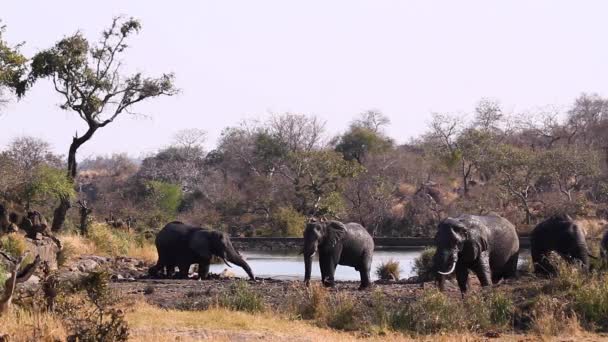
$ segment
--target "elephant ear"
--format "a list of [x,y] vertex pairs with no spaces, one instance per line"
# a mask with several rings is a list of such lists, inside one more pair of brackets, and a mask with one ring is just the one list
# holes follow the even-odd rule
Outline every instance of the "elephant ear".
[[209,236],[202,230],[197,230],[192,233],[189,240],[189,247],[192,252],[196,255],[203,258],[211,258],[211,245],[209,240]]
[[334,247],[338,242],[342,240],[346,233],[346,226],[342,222],[336,221],[329,221],[327,225],[327,242],[330,247]]
[[442,223],[450,227],[451,232],[453,237],[456,241],[460,242],[469,238],[469,233],[467,227],[464,223],[457,219],[452,218],[448,218]]

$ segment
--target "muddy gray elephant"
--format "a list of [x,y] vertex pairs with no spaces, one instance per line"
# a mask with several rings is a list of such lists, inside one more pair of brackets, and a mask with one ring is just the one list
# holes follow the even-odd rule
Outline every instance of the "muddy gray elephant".
[[554,215],[537,225],[530,234],[531,250],[535,273],[543,275],[551,275],[556,273],[556,269],[547,258],[550,252],[556,253],[569,262],[579,262],[585,270],[589,268],[589,252],[584,232],[569,215]]
[[436,251],[434,258],[435,267],[441,279],[441,285],[443,276],[449,275],[455,271],[458,284],[462,294],[466,293],[468,288],[468,274],[471,269],[478,278],[482,286],[487,286],[493,283],[497,283],[502,279],[516,276],[517,265],[519,252],[519,240],[514,225],[504,218],[497,215],[482,216],[462,215],[456,218],[447,218],[439,224],[437,233],[435,237]]
[[168,223],[157,235],[155,242],[159,257],[157,264],[149,269],[150,275],[155,276],[164,273],[168,276],[173,276],[176,265],[179,269],[178,277],[187,278],[190,266],[194,264],[199,264],[199,276],[202,280],[207,277],[212,256],[220,257],[230,268],[230,262],[243,268],[251,280],[256,279],[249,265],[232,245],[229,236],[223,232],[188,225],[178,221]]
[[305,283],[309,284],[311,275],[312,259],[315,253],[319,253],[319,262],[322,280],[324,286],[333,286],[335,270],[338,265],[352,266],[360,273],[361,280],[360,289],[370,287],[370,273],[374,247],[374,240],[364,227],[356,223],[344,223],[337,221],[321,221],[312,219],[308,223],[304,232],[304,248],[303,252],[305,261]]
[[603,264],[608,265],[608,226],[607,224],[604,228],[604,232],[600,243],[600,253],[602,261]]

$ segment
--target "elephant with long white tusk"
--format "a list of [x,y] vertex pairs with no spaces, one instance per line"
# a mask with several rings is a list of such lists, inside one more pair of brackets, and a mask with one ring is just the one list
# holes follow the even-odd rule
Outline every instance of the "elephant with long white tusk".
[[434,258],[435,266],[440,278],[455,272],[458,284],[462,294],[466,293],[468,286],[468,274],[471,269],[477,276],[482,286],[487,286],[491,283],[496,283],[502,279],[516,276],[519,247],[519,240],[514,225],[507,220],[497,215],[482,216],[462,215],[456,218],[447,218],[439,224],[435,240],[437,249]]

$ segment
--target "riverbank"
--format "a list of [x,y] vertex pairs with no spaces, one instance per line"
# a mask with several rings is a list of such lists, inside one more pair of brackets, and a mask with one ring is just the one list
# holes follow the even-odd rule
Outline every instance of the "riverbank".
[[[239,250],[256,251],[301,251],[303,244],[303,238],[296,238],[292,237],[288,238],[274,237],[232,237],[231,240],[234,246]],[[374,241],[376,249],[391,248],[422,248],[434,245],[434,238],[396,237],[375,237]],[[530,245],[530,241],[528,236],[520,236],[520,249],[528,249]]]

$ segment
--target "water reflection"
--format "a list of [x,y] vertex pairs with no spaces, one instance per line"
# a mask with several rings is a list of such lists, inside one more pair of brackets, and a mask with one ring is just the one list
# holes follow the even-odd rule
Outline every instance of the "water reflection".
[[[296,253],[274,252],[260,252],[251,251],[247,252],[241,252],[246,258],[256,277],[270,277],[278,279],[303,279],[304,273],[304,265],[303,256]],[[377,250],[374,253],[371,278],[376,281],[375,269],[382,263],[391,259],[398,261],[400,265],[400,278],[406,278],[412,276],[413,272],[412,268],[414,259],[420,255],[422,248],[413,248],[409,249]],[[360,276],[358,271],[351,267],[343,266],[339,265],[336,270],[335,277],[336,280],[359,280]],[[320,279],[320,271],[317,258],[313,261],[312,276],[313,279]],[[219,273],[228,267],[224,264],[215,264],[210,266],[210,272]],[[241,277],[247,277],[246,273],[238,266],[234,266],[229,270]]]

